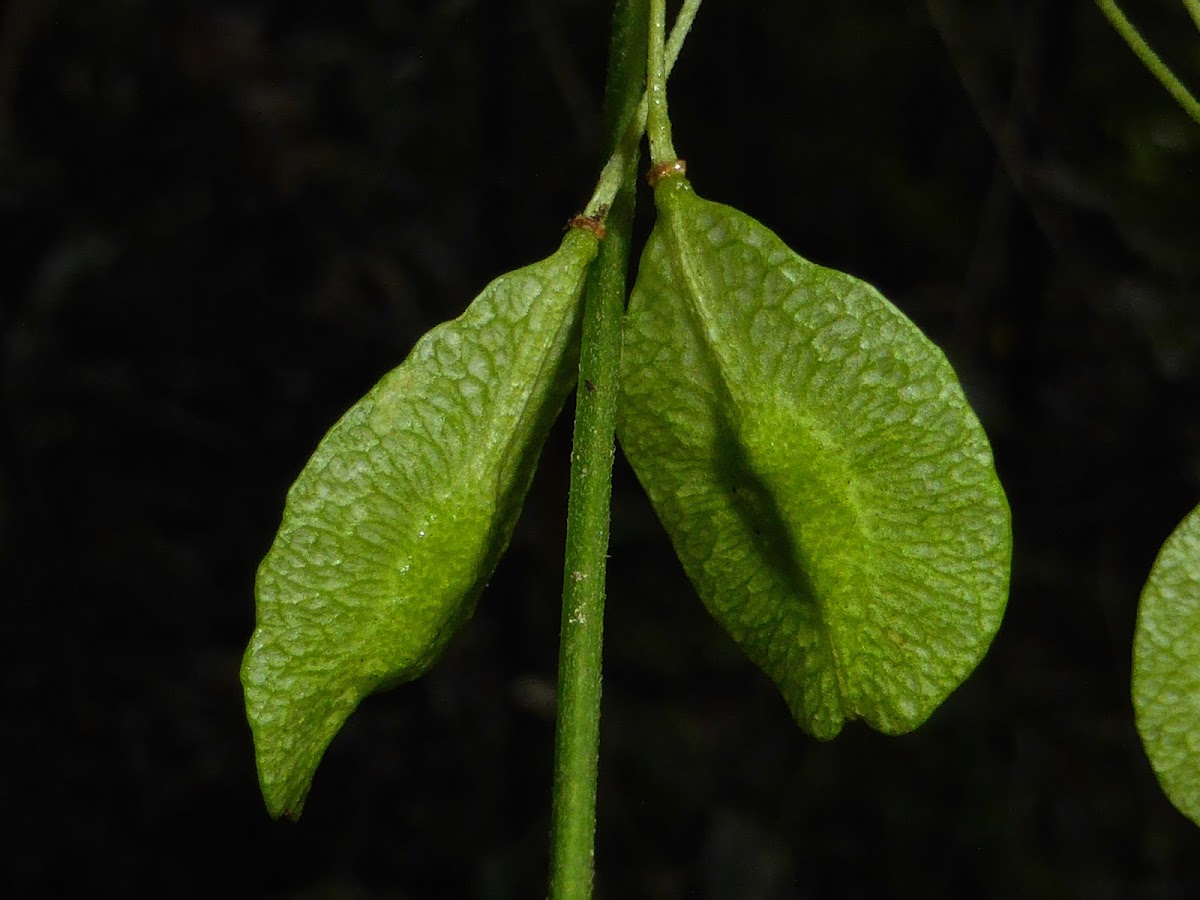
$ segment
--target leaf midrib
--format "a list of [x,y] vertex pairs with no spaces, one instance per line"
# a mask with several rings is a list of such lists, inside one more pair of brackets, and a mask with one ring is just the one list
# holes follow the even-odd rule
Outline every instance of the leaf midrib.
[[[686,228],[686,213],[683,207],[689,202],[700,204],[710,203],[692,192],[690,187],[673,189],[669,184],[656,190],[656,202],[668,225],[666,235],[673,265],[677,270],[689,301],[687,306],[703,337],[703,342],[714,363],[719,385],[732,409],[746,408],[754,402],[726,374],[732,368],[729,359],[722,351],[721,337],[713,324],[713,318],[706,308],[706,293],[703,288],[703,264],[689,253],[679,233]],[[829,612],[822,597],[813,592],[813,602],[817,605],[820,635],[826,645],[833,668],[840,711],[848,718],[856,718],[861,714],[852,708],[849,700],[845,667],[829,621]]]

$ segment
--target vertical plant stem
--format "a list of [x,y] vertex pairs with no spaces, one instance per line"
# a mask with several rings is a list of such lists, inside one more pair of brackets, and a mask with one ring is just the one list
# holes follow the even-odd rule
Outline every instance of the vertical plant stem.
[[[637,152],[642,134],[646,131],[648,94],[644,93],[625,129],[622,138],[610,156],[599,179],[596,190],[585,211],[588,216],[601,216],[601,210],[606,210],[611,204],[621,181],[626,176],[631,156]],[[669,76],[675,64],[701,4],[701,0],[684,0],[666,44],[665,53],[665,75]]]
[[[592,894],[596,796],[597,791],[603,622],[620,346],[636,184],[637,151],[632,152],[606,224],[607,235],[592,266],[585,291],[580,366],[569,495],[560,646],[549,896],[553,900],[587,900]],[[606,95],[606,124],[610,151],[615,148],[642,95],[645,59],[645,0],[616,0]]]
[[650,0],[650,19],[648,41],[647,85],[648,107],[647,133],[652,164],[656,166],[674,160],[676,155],[673,145],[667,107],[665,49],[666,36],[665,19],[665,0]]
[[[1200,104],[1172,71],[1142,37],[1114,0],[1096,0],[1097,4],[1111,24],[1146,67],[1194,120],[1200,125]],[[1190,13],[1195,13],[1195,4],[1188,1],[1187,6]]]

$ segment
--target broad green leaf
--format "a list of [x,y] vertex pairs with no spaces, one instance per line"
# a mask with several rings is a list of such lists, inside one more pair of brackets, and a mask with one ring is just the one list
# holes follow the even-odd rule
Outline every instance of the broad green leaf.
[[573,228],[555,255],[492,281],[459,318],[435,328],[328,432],[288,493],[280,529],[256,576],[257,624],[243,662],[242,676],[264,798],[272,816],[298,816],[322,754],[350,713],[372,691],[417,677],[433,663],[456,628],[470,615],[476,599],[508,542],[547,432],[570,390],[582,284],[598,242],[592,234]]
[[1200,825],[1200,506],[1184,519],[1161,548],[1141,596],[1133,648],[1132,694],[1138,732],[1162,789],[1179,810]]
[[999,625],[1006,602],[1011,542],[1009,512],[986,437],[944,355],[872,287],[848,275],[814,265],[798,256],[762,225],[739,211],[696,197],[686,179],[675,176],[655,189],[659,216],[642,257],[626,324],[618,437],[698,593],[710,611],[781,690],[798,724],[820,739],[833,738],[847,719],[860,718],[886,733],[902,733],[918,726],[977,665]]

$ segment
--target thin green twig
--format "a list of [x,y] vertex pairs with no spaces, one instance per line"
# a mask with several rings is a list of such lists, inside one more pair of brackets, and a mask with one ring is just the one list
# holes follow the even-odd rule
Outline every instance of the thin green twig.
[[665,0],[650,0],[650,24],[648,41],[647,85],[648,109],[647,130],[652,164],[656,165],[676,159],[672,139],[667,106],[665,52]]
[[1200,0],[1182,0],[1185,6],[1196,26],[1200,31]]
[[[606,222],[607,233],[589,273],[585,293],[566,537],[559,664],[549,890],[550,900],[588,900],[592,894],[602,668],[603,624],[621,332],[636,186],[636,138],[631,153],[632,164],[623,168]],[[605,103],[609,145],[616,146],[622,138],[622,125],[636,107],[644,82],[646,0],[616,0]]]
[[[642,95],[636,112],[629,122],[621,138],[603,169],[595,191],[585,210],[587,216],[597,216],[612,205],[613,199],[647,126],[648,106],[648,91]],[[702,0],[685,0],[675,21],[665,46],[665,75],[669,76],[672,71],[701,4]]]
[[[591,898],[598,766],[604,604],[621,337],[637,180],[638,147],[646,122],[645,74],[648,17],[646,0],[616,0],[606,98],[606,125],[612,153],[586,215],[604,219],[607,233],[589,273],[585,294],[566,540],[559,666],[549,897],[553,900],[587,900]],[[701,1],[685,0],[667,51],[673,65]]]
[[[1097,4],[1112,25],[1147,68],[1193,119],[1200,125],[1200,103],[1142,37],[1114,0],[1096,0]],[[1200,28],[1200,4],[1195,0],[1184,0],[1189,12]]]

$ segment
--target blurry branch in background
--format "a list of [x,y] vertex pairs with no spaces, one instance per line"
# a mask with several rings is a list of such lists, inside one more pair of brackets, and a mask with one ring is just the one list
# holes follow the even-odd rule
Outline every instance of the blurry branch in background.
[[[1192,358],[1194,329],[1178,326],[1194,306],[1195,267],[1193,181],[1172,184],[1170,172],[1188,172],[1187,144],[1156,152],[1160,167],[1151,178],[1139,179],[1126,170],[1136,162],[1129,147],[1147,147],[1146,129],[1167,122],[1194,137],[1193,125],[1180,118],[1169,103],[1146,116],[1142,87],[1151,94],[1159,89],[1149,83],[1114,97],[1112,90],[1125,76],[1120,71],[1083,87],[1064,76],[1062,51],[1077,20],[1070,4],[1015,4],[1003,60],[996,59],[996,35],[959,0],[926,0],[927,11],[967,96],[998,158],[964,281],[956,325],[960,338],[979,334],[989,312],[1003,305],[1007,315],[1041,315],[1022,305],[1021,290],[997,300],[998,292],[1009,290],[1013,273],[1030,263],[1031,244],[1018,244],[1017,214],[1027,212],[1075,292],[1132,324],[1153,352],[1163,374],[1177,373],[1181,359]],[[1079,109],[1080,103],[1095,104],[1112,114],[1116,137],[1098,131],[1110,144],[1098,150],[1075,131],[1065,138],[1061,116]],[[1067,65],[1095,67],[1113,51],[1086,42]],[[1188,10],[1200,18],[1200,0],[1191,0]],[[1194,39],[1190,28],[1184,28],[1184,39]]]
[[1081,207],[1069,186],[1073,180],[1068,161],[1053,157],[1051,148],[1042,148],[1036,156],[1030,145],[1047,105],[1053,107],[1053,98],[1046,95],[1054,79],[1045,71],[1053,53],[1055,24],[1050,19],[1064,11],[1053,4],[1029,4],[1019,24],[1012,71],[1008,84],[1001,86],[980,52],[973,22],[953,0],[926,0],[927,10],[967,96],[997,155],[997,170],[989,190],[975,252],[968,271],[963,300],[967,314],[994,285],[1007,260],[995,257],[1015,208],[1011,200],[1016,194],[1050,247],[1081,284],[1103,286],[1136,266],[1133,256],[1102,211]]
[[[1148,69],[1191,117],[1200,125],[1200,104],[1172,71],[1145,41],[1114,0],[1096,0],[1097,4],[1114,28]],[[1184,0],[1185,7],[1200,29],[1200,0]]]

